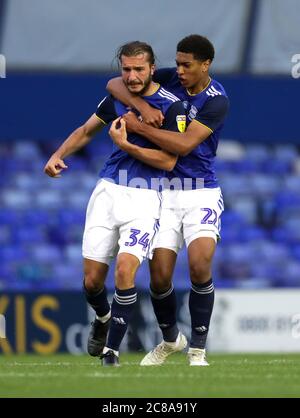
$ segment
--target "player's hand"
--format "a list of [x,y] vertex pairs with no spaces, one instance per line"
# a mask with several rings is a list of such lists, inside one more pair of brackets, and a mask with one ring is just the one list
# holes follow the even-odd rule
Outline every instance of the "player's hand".
[[61,158],[56,157],[58,156],[52,155],[48,162],[46,164],[44,168],[44,172],[49,176],[54,178],[58,178],[61,177],[60,173],[64,170],[68,168],[68,167]]
[[128,132],[137,132],[138,134],[139,127],[141,123],[141,122],[138,118],[135,113],[130,111],[122,116],[126,123],[126,128]]
[[161,111],[150,106],[149,106],[140,112],[143,122],[154,127],[159,128],[163,125],[164,117]]
[[128,144],[127,138],[126,123],[125,121],[121,116],[113,121],[109,131],[110,136],[114,142],[119,148],[123,150],[125,149],[127,144]]

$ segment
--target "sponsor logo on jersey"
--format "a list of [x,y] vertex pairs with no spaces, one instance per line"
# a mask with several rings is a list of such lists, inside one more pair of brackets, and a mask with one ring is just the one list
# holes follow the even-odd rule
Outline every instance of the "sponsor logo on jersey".
[[186,116],[184,115],[177,115],[176,117],[177,127],[180,133],[185,132],[186,128]]

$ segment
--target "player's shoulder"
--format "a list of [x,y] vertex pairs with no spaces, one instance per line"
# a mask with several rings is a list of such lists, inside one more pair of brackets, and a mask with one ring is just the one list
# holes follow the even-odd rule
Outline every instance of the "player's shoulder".
[[227,114],[230,104],[229,99],[225,90],[222,84],[216,80],[212,79],[211,82],[207,88],[206,91],[207,98],[204,106],[206,111],[210,111],[219,114]]
[[184,106],[181,100],[173,93],[161,86],[159,86],[159,87],[155,94],[153,98],[153,102],[155,102],[162,111],[165,114],[171,110],[172,108],[172,111],[176,111],[181,113],[184,112]]
[[164,107],[163,105],[164,110],[164,114],[167,114],[172,117],[176,114],[185,115],[186,113],[186,109],[183,102],[175,95],[167,90],[163,88],[161,88],[160,96],[161,96],[164,101]]
[[161,86],[160,86],[158,90],[157,91],[157,95],[171,104],[177,102],[181,101],[180,100],[176,95],[172,93],[168,90]]
[[211,98],[218,96],[223,96],[228,99],[228,97],[224,87],[221,83],[214,79],[212,79],[206,90],[206,95],[210,97]]
[[175,78],[178,79],[177,74],[176,68],[174,67],[168,67],[166,68],[162,68],[156,69],[154,74],[153,76],[153,80],[162,84],[167,83],[167,84]]
[[105,106],[109,106],[113,104],[114,104],[114,103],[116,99],[110,94],[108,95],[101,99],[102,100],[98,103],[97,107],[98,109]]

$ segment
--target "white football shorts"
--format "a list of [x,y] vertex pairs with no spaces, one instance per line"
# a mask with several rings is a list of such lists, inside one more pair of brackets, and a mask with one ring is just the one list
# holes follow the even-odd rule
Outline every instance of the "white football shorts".
[[118,254],[123,253],[128,253],[137,257],[141,263],[146,258],[152,259],[154,246],[158,235],[160,212],[161,214],[161,193],[154,190],[146,189],[141,189],[117,185],[105,180],[100,180],[97,184],[91,196],[87,207],[85,228],[83,237],[82,254],[84,258],[104,263],[109,265],[110,261]]
[[157,241],[154,248],[166,248],[172,250],[177,253],[182,248],[184,241],[187,248],[191,242],[200,237],[212,237],[216,242],[220,239],[221,219],[221,215],[224,209],[223,199],[221,189],[219,188],[208,188],[193,190],[164,190],[162,193],[163,198],[159,232]]

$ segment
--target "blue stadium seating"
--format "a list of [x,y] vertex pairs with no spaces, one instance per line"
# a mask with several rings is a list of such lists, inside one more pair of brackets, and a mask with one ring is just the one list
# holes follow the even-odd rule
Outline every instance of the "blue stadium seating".
[[[43,172],[43,167],[55,144],[36,143],[27,141],[0,142],[0,161],[2,174],[0,180],[0,289],[80,289],[82,285],[81,243],[87,202],[96,183],[98,174],[110,151],[109,141],[91,143],[83,153],[67,160],[69,167],[60,179],[49,179]],[[216,167],[225,200],[225,211],[222,217],[222,239],[218,247],[214,261],[213,274],[216,286],[241,288],[286,287],[300,286],[300,201],[299,150],[293,145],[268,146],[253,144],[245,146],[231,144],[222,159],[222,151],[218,156]],[[186,248],[179,253],[174,276],[175,288],[188,288],[190,284]],[[148,265],[145,261],[137,274],[137,287],[148,289],[150,279]],[[113,262],[106,282],[109,288],[114,287]]]

